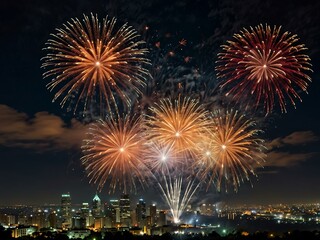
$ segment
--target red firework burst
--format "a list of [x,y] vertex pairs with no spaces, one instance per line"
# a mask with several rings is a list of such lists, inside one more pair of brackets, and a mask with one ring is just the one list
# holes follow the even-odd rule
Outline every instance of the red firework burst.
[[225,95],[232,95],[235,100],[239,100],[246,96],[252,96],[256,107],[263,102],[267,114],[273,110],[275,99],[278,99],[280,107],[282,112],[286,112],[286,97],[295,107],[295,99],[301,100],[297,90],[302,90],[307,93],[308,84],[312,79],[305,73],[311,70],[310,58],[302,52],[306,49],[304,44],[295,44],[298,40],[297,36],[287,32],[280,34],[281,27],[274,26],[273,30],[268,24],[264,26],[261,24],[254,28],[250,27],[250,31],[244,28],[240,33],[233,36],[234,40],[226,42],[228,44],[222,46],[223,51],[219,54],[216,68],[218,78],[226,78],[226,81],[221,84],[221,87],[231,86]]

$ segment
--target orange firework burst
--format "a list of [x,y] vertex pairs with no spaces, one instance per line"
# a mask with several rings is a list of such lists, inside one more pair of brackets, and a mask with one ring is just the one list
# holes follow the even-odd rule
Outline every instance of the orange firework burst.
[[117,185],[124,188],[126,192],[128,184],[129,185],[136,187],[135,180],[136,178],[143,185],[146,172],[146,166],[143,159],[145,151],[144,142],[141,133],[141,122],[140,118],[131,118],[126,115],[123,119],[118,117],[116,120],[112,118],[93,124],[88,132],[88,139],[85,140],[82,147],[84,155],[81,160],[86,169],[91,182],[97,183],[99,188],[102,189],[107,179],[111,181],[110,185],[114,190]]
[[256,136],[262,131],[255,128],[255,122],[252,120],[248,120],[237,111],[232,111],[224,113],[221,111],[217,111],[213,113],[213,129],[210,141],[207,141],[205,145],[200,149],[200,156],[199,158],[202,169],[202,179],[210,178],[208,186],[214,181],[216,181],[218,190],[220,190],[222,180],[225,179],[226,183],[231,182],[233,185],[236,192],[241,182],[245,179],[249,180],[249,175],[254,173],[254,164],[258,164],[263,158],[263,141]]
[[259,25],[254,28],[250,27],[250,30],[245,29],[239,34],[234,34],[234,41],[227,41],[228,44],[222,46],[223,52],[219,54],[216,68],[218,77],[222,78],[226,78],[226,82],[222,83],[222,87],[233,85],[227,93],[233,96],[236,100],[240,100],[244,96],[253,96],[256,107],[262,102],[267,113],[271,112],[274,106],[275,99],[278,99],[280,107],[282,112],[286,112],[286,97],[295,107],[295,99],[301,99],[296,89],[302,90],[307,92],[307,87],[311,79],[305,72],[312,71],[310,68],[311,64],[308,56],[302,53],[306,49],[303,44],[297,45],[298,40],[297,35],[292,35],[288,32],[280,34],[281,27],[274,27],[273,29],[268,25]]
[[117,106],[116,102],[118,98],[122,100],[125,106],[130,106],[130,94],[140,94],[140,88],[145,86],[146,80],[149,74],[145,66],[150,63],[146,57],[147,49],[141,47],[145,42],[138,40],[138,34],[133,28],[125,24],[117,30],[115,28],[116,18],[110,19],[104,18],[100,24],[98,17],[91,14],[91,18],[85,15],[82,22],[76,18],[66,23],[62,29],[57,29],[57,33],[51,35],[53,38],[48,40],[45,50],[49,52],[43,59],[42,68],[49,68],[43,73],[44,78],[52,78],[52,80],[47,86],[49,90],[58,89],[54,97],[53,101],[57,100],[59,97],[63,97],[60,105],[64,106],[66,102],[70,101],[75,97],[76,99],[75,112],[80,101],[84,101],[84,110],[87,104],[93,100],[99,100],[101,109],[106,106],[110,109],[111,105]]
[[196,144],[207,131],[207,127],[209,126],[208,113],[198,101],[188,98],[183,98],[179,97],[177,100],[165,99],[161,100],[160,103],[150,108],[152,115],[147,117],[147,124],[149,128],[147,132],[149,140],[158,144],[169,147],[172,151],[173,156],[178,156],[185,157],[189,154],[193,153]]

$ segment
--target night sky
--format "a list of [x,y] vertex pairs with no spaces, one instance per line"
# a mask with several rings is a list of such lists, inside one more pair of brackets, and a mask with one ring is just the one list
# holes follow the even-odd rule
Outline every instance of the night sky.
[[[320,201],[320,129],[319,125],[320,119],[319,101],[320,83],[319,45],[320,39],[320,2],[308,0],[301,1],[293,0],[245,0],[241,1],[231,0],[209,0],[171,1],[157,0],[145,1],[135,0],[87,1],[83,0],[45,1],[40,0],[18,1],[2,0],[0,4],[0,44],[1,48],[0,61],[1,70],[0,107],[0,205],[58,203],[62,193],[70,192],[74,203],[90,202],[96,191],[96,185],[90,185],[79,160],[81,156],[80,146],[86,129],[85,120],[80,116],[60,107],[58,102],[52,103],[53,94],[46,89],[47,80],[42,79],[41,59],[46,53],[42,50],[51,34],[64,23],[75,17],[81,19],[84,14],[97,13],[101,19],[107,15],[118,18],[119,23],[127,22],[138,30],[150,49],[150,59],[156,64],[163,64],[166,70],[160,78],[173,77],[184,79],[206,79],[208,87],[214,87],[218,81],[215,76],[215,63],[221,45],[244,27],[254,26],[259,24],[282,25],[283,30],[298,34],[300,43],[306,44],[313,65],[312,82],[308,89],[309,94],[301,93],[303,103],[297,102],[296,109],[288,105],[286,114],[281,114],[280,108],[275,108],[274,113],[268,116],[261,127],[264,131],[263,137],[268,148],[265,167],[257,169],[258,179],[252,179],[253,189],[249,183],[242,184],[238,193],[219,194],[212,186],[207,192],[202,191],[194,201],[199,203],[206,200],[212,202],[224,201],[230,203],[295,203]],[[154,194],[155,190],[150,188],[133,193],[133,198],[145,197],[147,201],[161,202],[160,194]],[[111,199],[106,188],[100,193],[102,200]],[[177,47],[181,39],[188,41],[186,47]],[[176,52],[172,58],[165,57],[171,51]],[[260,118],[264,118],[263,114],[256,112]],[[160,49],[155,46],[160,41]]]

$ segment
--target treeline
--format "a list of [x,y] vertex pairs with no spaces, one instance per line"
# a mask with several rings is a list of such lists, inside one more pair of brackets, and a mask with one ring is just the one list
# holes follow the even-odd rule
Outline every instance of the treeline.
[[[204,236],[201,234],[194,234],[186,235],[174,234],[166,233],[160,236],[138,235],[134,235],[128,231],[112,233],[107,231],[102,238],[102,233],[96,232],[92,232],[89,236],[84,238],[84,240],[320,240],[320,231],[297,231],[288,232],[279,234],[280,233],[262,232],[258,232],[251,234],[244,232],[237,232],[229,234],[225,236],[220,236],[218,233],[214,232]],[[16,238],[11,237],[11,231],[3,230],[0,233],[0,240],[17,240],[15,239],[23,240],[69,240],[68,235],[61,233],[54,233],[50,232],[38,234],[33,236],[27,236]],[[83,240],[78,238],[77,240]]]

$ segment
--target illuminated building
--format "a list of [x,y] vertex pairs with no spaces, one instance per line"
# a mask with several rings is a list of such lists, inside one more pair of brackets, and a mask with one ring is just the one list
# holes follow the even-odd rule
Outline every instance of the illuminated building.
[[161,211],[160,210],[158,219],[157,224],[159,226],[163,226],[167,224],[166,217],[166,213],[165,211]]
[[102,208],[101,201],[99,197],[96,192],[96,194],[93,199],[92,204],[92,214],[94,218],[98,218],[101,217],[102,213]]
[[36,227],[31,227],[17,226],[19,227],[14,228],[12,232],[12,237],[17,238],[19,238],[25,236],[30,236],[36,231]]
[[66,228],[70,228],[71,226],[71,197],[69,193],[65,194],[62,194],[61,199],[61,207],[62,225]]
[[16,217],[13,215],[7,215],[7,223],[8,225],[12,225],[16,224]]
[[77,216],[73,216],[72,219],[72,229],[86,229],[86,219],[79,215],[75,215]]
[[145,225],[146,211],[146,205],[143,199],[139,199],[139,203],[137,204],[136,211],[137,220],[138,226],[142,227],[143,226]]
[[136,209],[132,210],[131,211],[131,222],[132,226],[138,227],[136,226],[138,226],[137,219]]
[[101,217],[97,218],[95,218],[94,221],[94,229],[97,230],[101,230],[101,227],[102,229],[104,225],[104,221],[102,220],[105,220]]
[[26,225],[24,226],[28,225],[31,225],[31,223],[29,223],[29,217],[25,215],[19,215],[18,218],[18,225]]
[[106,213],[107,218],[109,218],[111,222],[111,226],[114,227],[118,224],[120,224],[120,213],[119,200],[110,200],[110,204],[107,206]]
[[46,214],[43,211],[39,210],[33,214],[31,218],[31,222],[33,226],[37,226],[39,230],[40,229],[43,228],[48,227],[48,223],[46,218]]
[[89,224],[90,220],[89,217],[90,213],[89,204],[87,203],[82,203],[81,212],[81,217],[85,219],[86,219],[86,226],[87,226],[91,225]]
[[48,215],[49,227],[56,228],[57,226],[57,215],[56,211],[53,211]]
[[153,204],[149,206],[149,212],[148,216],[150,216],[150,220],[151,226],[154,226],[155,225],[157,221],[157,217],[156,206],[157,205]]
[[214,214],[215,206],[214,204],[207,204],[203,203],[200,207],[200,214],[203,215],[212,216]]
[[119,202],[120,212],[120,221],[122,225],[122,226],[129,227],[131,226],[131,222],[130,211],[131,211],[130,204],[130,199],[128,194],[122,194]]

